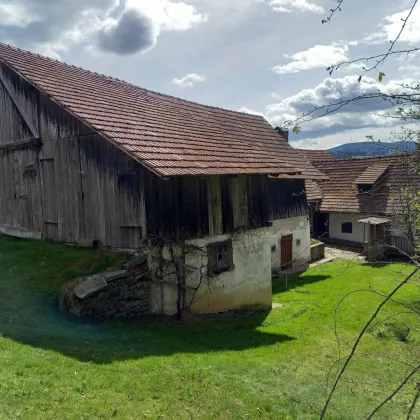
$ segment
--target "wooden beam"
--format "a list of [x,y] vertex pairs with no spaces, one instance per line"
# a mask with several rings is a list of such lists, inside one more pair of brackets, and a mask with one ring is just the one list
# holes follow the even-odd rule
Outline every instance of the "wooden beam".
[[244,227],[248,226],[248,201],[246,180],[246,176],[239,176],[234,178],[229,178],[229,188],[230,198],[232,202],[234,225],[233,227],[236,228]]
[[0,145],[0,150],[3,149],[9,149],[19,147],[28,146],[35,146],[43,144],[38,140],[40,139],[37,138],[35,139],[27,140],[18,142],[8,143]]
[[38,139],[40,138],[38,131],[35,127],[30,120],[30,119],[20,104],[17,97],[15,95],[13,91],[8,84],[8,83],[1,72],[0,73],[0,80],[12,100],[12,101],[18,110],[29,129],[31,133],[33,138]]
[[220,176],[210,176],[207,181],[208,183],[208,203],[209,225],[209,232],[210,236],[215,236],[219,235],[223,233],[222,215],[221,196],[221,187]]

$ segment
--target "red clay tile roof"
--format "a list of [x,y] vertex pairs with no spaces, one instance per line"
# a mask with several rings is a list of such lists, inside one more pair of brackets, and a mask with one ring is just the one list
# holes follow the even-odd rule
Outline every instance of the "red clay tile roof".
[[149,91],[116,79],[84,70],[0,43],[0,60],[18,73],[70,112],[153,171],[162,176],[234,174],[292,174],[301,172],[300,177],[318,179],[325,177],[282,138],[263,117],[206,106]]
[[375,164],[368,167],[354,182],[356,184],[373,185],[384,173],[388,168],[389,167],[389,163],[383,163],[379,164]]
[[[329,176],[329,180],[318,182],[323,194],[320,211],[377,215],[391,215],[400,214],[404,205],[401,201],[401,189],[406,186],[420,186],[420,177],[413,174],[413,155],[396,155],[392,156],[371,157],[354,159],[340,159],[314,162],[315,167]],[[386,168],[369,191],[360,193],[355,182],[363,174],[371,167]]]
[[322,160],[322,161],[327,160],[334,160],[334,156],[327,150],[302,149],[298,149],[306,159],[310,161],[310,162]]
[[307,199],[309,201],[320,201],[323,197],[322,191],[318,183],[312,180],[306,180],[305,183],[305,187]]
[[[300,149],[296,149],[310,162],[334,160],[334,156],[327,150]],[[306,179],[305,184],[305,188],[308,201],[320,201],[323,197],[321,188],[320,187],[315,180]]]

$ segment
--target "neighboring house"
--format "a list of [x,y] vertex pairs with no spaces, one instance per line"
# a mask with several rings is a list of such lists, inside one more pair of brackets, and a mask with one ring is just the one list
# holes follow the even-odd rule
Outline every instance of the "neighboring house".
[[370,242],[377,244],[379,248],[384,245],[392,245],[410,254],[414,251],[410,238],[406,218],[408,211],[406,198],[402,190],[407,187],[420,186],[420,178],[413,173],[411,162],[413,155],[396,155],[351,159],[334,159],[319,160],[308,157],[316,168],[328,176],[329,180],[312,182],[314,186],[307,189],[308,201],[311,205],[312,236],[331,241],[349,243],[362,246]]
[[[310,235],[314,236],[313,228],[314,224],[313,215],[318,209],[320,203],[321,203],[323,195],[322,196],[322,191],[319,185],[315,180],[311,179],[307,179],[305,182],[305,187],[307,199],[309,205],[310,225]],[[303,157],[312,163],[320,161],[333,161],[334,159],[333,155],[327,150],[298,149]]]
[[[286,135],[280,135],[262,117],[205,106],[145,90],[120,80],[94,73],[0,43],[0,232],[24,238],[44,238],[69,243],[88,240],[106,247],[120,249],[146,249],[151,256],[150,262],[155,274],[168,259],[169,244],[186,244],[195,251],[182,256],[187,294],[201,282],[203,273],[211,280],[212,294],[200,289],[196,295],[203,295],[191,308],[196,312],[217,312],[245,307],[271,307],[271,265],[290,266],[295,259],[309,260],[309,229],[307,200],[304,191],[305,179],[321,180],[326,178],[288,144]],[[160,277],[161,282],[153,286],[153,312],[173,313],[176,308],[176,287]]]

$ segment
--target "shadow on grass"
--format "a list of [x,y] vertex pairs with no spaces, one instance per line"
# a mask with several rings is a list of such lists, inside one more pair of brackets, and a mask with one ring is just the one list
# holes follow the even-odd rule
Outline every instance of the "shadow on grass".
[[178,353],[204,353],[222,351],[236,351],[279,343],[292,340],[290,336],[264,333],[257,330],[267,316],[269,312],[258,312],[245,315],[232,315],[228,317],[214,317],[191,323],[180,324],[171,318],[150,318],[120,321],[95,321],[83,322],[72,319],[60,313],[55,305],[39,305],[26,300],[26,307],[16,311],[13,307],[14,302],[10,301],[5,304],[0,298],[0,332],[5,338],[9,338],[19,343],[57,352],[82,361],[102,364],[122,360],[141,358],[152,356],[166,356]]
[[120,264],[119,258],[111,254],[82,250],[60,245],[41,242],[16,240],[0,236],[0,334],[4,337],[25,345],[54,351],[81,361],[102,364],[122,360],[156,356],[165,356],[180,353],[204,353],[222,351],[237,351],[289,341],[294,339],[285,335],[268,334],[258,330],[267,316],[268,312],[205,318],[199,322],[180,324],[169,318],[138,319],[129,321],[83,322],[70,318],[59,311],[57,303],[62,284],[68,280],[77,276],[100,271],[113,264]]
[[293,289],[328,279],[332,276],[326,275],[310,275],[303,273],[288,276],[284,276],[277,278],[273,279],[273,295],[279,294]]

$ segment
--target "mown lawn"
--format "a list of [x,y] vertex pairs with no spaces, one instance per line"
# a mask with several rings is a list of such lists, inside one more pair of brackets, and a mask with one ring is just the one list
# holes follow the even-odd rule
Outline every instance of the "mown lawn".
[[[180,324],[171,319],[154,318],[127,322],[80,322],[71,320],[58,311],[58,296],[63,283],[73,277],[119,265],[121,258],[112,254],[77,249],[66,246],[0,237],[0,419],[134,419],[145,418],[162,419],[233,418],[302,419],[318,417],[325,398],[327,374],[337,357],[337,346],[333,328],[334,311],[339,300],[347,292],[370,287],[384,291],[390,291],[413,268],[398,264],[374,266],[345,262],[328,263],[299,276],[284,279],[273,281],[274,302],[280,306],[270,312],[212,317]],[[409,368],[395,359],[414,364],[420,360],[420,338],[414,329],[420,326],[418,317],[406,314],[389,320],[387,327],[378,327],[368,333],[333,399],[327,418],[362,419],[397,386]],[[352,340],[381,298],[367,291],[350,295],[337,315],[338,334],[346,340]],[[377,418],[402,419],[413,399],[413,380],[379,414]],[[404,302],[420,302],[419,281],[399,292],[396,298]],[[393,303],[386,306],[382,317],[403,310]],[[405,342],[405,326],[401,320],[413,327]],[[411,418],[420,419],[420,402]]]

